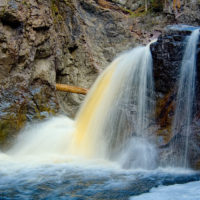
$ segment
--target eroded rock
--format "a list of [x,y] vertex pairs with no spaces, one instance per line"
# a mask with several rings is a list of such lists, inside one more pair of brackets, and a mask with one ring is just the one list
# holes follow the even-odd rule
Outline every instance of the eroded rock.
[[[56,74],[54,50],[55,48],[54,42],[49,35],[53,35],[55,31],[52,29],[47,32],[46,28],[52,26],[52,16],[50,6],[46,7],[49,3],[49,1],[45,1],[43,5],[39,4],[35,1],[22,1],[13,0],[11,1],[7,1],[1,4],[0,19],[0,84],[0,147],[5,147],[10,145],[15,137],[17,132],[28,122],[39,119],[45,118],[57,113],[59,109],[55,92],[55,84]],[[36,9],[35,13],[33,15],[34,9]],[[42,19],[37,21],[37,18]]]
[[[161,127],[157,130],[158,140],[158,144],[161,148],[161,158],[166,159],[164,160],[160,159],[162,163],[169,163],[171,157],[176,155],[180,150],[185,148],[185,141],[187,136],[181,134],[181,132],[174,136],[172,136],[172,124],[175,111],[175,106],[177,91],[177,82],[179,77],[181,65],[185,47],[187,42],[187,38],[196,27],[181,25],[176,26],[168,26],[163,33],[158,39],[156,43],[151,44],[151,48],[153,60],[154,70],[155,86],[157,98],[156,112],[156,116],[157,124]],[[192,129],[191,133],[189,137],[189,149],[188,156],[190,160],[190,165],[196,169],[196,164],[200,158],[199,139],[198,125],[199,117],[199,100],[197,100],[197,104],[194,111],[193,120],[191,128]],[[197,59],[197,64],[196,98],[199,99],[199,74],[200,64]],[[199,42],[197,52],[197,58],[200,56],[199,45],[200,47],[200,39]],[[170,154],[167,156],[165,155]]]

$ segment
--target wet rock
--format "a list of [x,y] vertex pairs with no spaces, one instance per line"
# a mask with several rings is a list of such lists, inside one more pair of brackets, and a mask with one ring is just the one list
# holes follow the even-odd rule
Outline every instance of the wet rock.
[[151,50],[153,59],[154,71],[155,83],[155,87],[156,91],[162,93],[162,94],[166,94],[171,90],[172,90],[176,82],[178,77],[177,75],[179,71],[181,64],[184,51],[184,48],[186,44],[186,37],[190,35],[193,29],[192,27],[180,26],[182,25],[178,26],[168,26],[165,30],[163,34],[158,38],[157,42],[151,44]]
[[[164,31],[160,37],[158,38],[157,42],[151,44],[151,50],[153,59],[155,86],[157,97],[157,119],[159,119],[161,127],[170,125],[171,118],[173,117],[174,107],[174,103],[176,96],[178,75],[180,71],[181,64],[185,46],[187,41],[187,37],[191,34],[191,31],[199,27],[186,26],[182,25],[177,25],[175,26],[168,26]],[[200,66],[199,62],[197,62],[197,77],[199,77],[199,70]],[[196,55],[198,59],[200,51],[197,49],[198,54]],[[162,120],[164,116],[165,120]],[[200,45],[200,40],[198,45]],[[198,90],[198,83],[197,88]],[[199,80],[199,78],[196,79]]]
[[[155,43],[151,44],[151,49],[153,60],[153,67],[155,82],[155,88],[157,97],[156,114],[156,120],[158,125],[160,126],[157,131],[158,139],[158,143],[161,148],[161,156],[164,160],[163,160],[161,159],[161,163],[169,164],[169,160],[165,160],[173,156],[174,157],[179,155],[180,151],[184,149],[185,141],[187,136],[185,136],[180,133],[178,138],[178,134],[172,137],[172,130],[171,130],[174,114],[175,108],[175,104],[177,92],[177,81],[179,77],[180,69],[182,62],[183,55],[188,36],[190,35],[193,30],[200,27],[187,26],[183,25],[178,25],[174,26],[168,26],[164,31]],[[198,102],[196,108],[194,115],[194,119],[192,125],[192,132],[189,139],[189,150],[188,154],[190,166],[195,167],[200,154],[198,134],[196,130],[198,126],[195,121],[196,121],[196,116],[199,112]],[[197,94],[197,99],[199,99],[199,71],[200,65],[197,61]],[[197,58],[199,58],[200,51],[197,49]],[[200,39],[199,42],[198,49],[200,45]]]
[[9,85],[9,82],[4,82],[4,87],[1,86],[0,91],[1,92],[0,99],[1,103],[0,108],[0,143],[1,149],[7,147],[11,145],[16,136],[16,132],[23,128],[26,123],[34,120],[41,119],[54,115],[58,110],[58,105],[53,93],[56,92],[44,83],[42,85],[38,80],[33,82],[31,86],[28,86],[25,80],[21,77],[13,77],[12,79],[13,85]]

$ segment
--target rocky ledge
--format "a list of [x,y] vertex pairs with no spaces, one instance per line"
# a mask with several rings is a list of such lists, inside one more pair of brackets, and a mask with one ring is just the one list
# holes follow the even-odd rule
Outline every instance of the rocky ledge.
[[[156,107],[156,122],[158,126],[157,135],[157,140],[158,144],[161,148],[161,153],[169,153],[168,157],[170,157],[169,149],[175,139],[176,139],[176,148],[179,149],[183,148],[183,141],[185,136],[173,138],[171,134],[171,130],[172,122],[174,114],[175,103],[177,92],[177,79],[180,77],[176,76],[179,74],[187,38],[191,33],[195,29],[199,29],[200,27],[196,27],[184,25],[167,26],[163,32],[158,38],[157,42],[151,44],[151,49],[153,60],[153,68],[155,81],[156,99],[157,104]],[[189,153],[190,163],[192,167],[199,167],[200,153],[200,134],[199,136],[200,128],[200,100],[199,84],[200,78],[200,40],[199,40],[197,52],[197,79],[196,84],[197,104],[194,115],[192,125],[192,134],[190,135],[189,142],[190,149]],[[170,153],[176,154],[176,149]],[[164,160],[160,162],[168,162]],[[167,158],[164,155],[163,158]]]

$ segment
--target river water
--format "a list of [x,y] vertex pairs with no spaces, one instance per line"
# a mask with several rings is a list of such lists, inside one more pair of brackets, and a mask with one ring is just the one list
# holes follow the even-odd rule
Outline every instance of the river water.
[[[72,137],[69,130],[73,130],[73,121],[63,115],[37,124],[32,124],[24,129],[12,149],[5,153],[0,153],[0,200],[44,199],[89,200],[115,200],[117,199],[122,200],[138,198],[143,199],[140,194],[152,195],[143,197],[150,200],[164,189],[161,186],[165,185],[170,190],[170,185],[179,184],[200,180],[200,174],[194,171],[178,168],[155,168],[154,170],[134,169],[123,169],[120,163],[103,159],[88,159],[75,155],[66,154],[63,150],[67,141]],[[180,191],[179,187],[175,186],[172,191]],[[199,195],[199,193],[193,193],[189,191],[190,196]],[[183,189],[192,187],[185,185]],[[62,139],[64,135],[66,140]],[[150,189],[158,187],[158,189]],[[70,134],[66,135],[67,131]]]
[[[10,162],[0,165],[0,199],[4,200],[7,199],[55,199],[78,200],[84,199],[93,200],[100,200],[104,199],[113,200],[117,199],[122,200],[128,199],[135,200],[139,199],[146,200],[156,199],[163,200],[169,199],[172,200],[184,200],[181,196],[172,195],[171,193],[181,193],[181,188],[183,188],[182,192],[186,194],[188,189],[188,199],[195,200],[200,199],[200,195],[199,191],[190,192],[192,184],[199,189],[200,185],[200,175],[190,171],[186,171],[179,169],[159,169],[151,171],[137,170],[124,170],[111,163],[106,163],[102,164],[102,161],[85,162],[79,163],[72,161],[68,163],[46,164],[14,164]],[[183,185],[167,186],[174,184],[181,184],[196,180],[196,182]],[[160,193],[164,192],[161,199]],[[162,185],[167,185],[164,187],[159,187]],[[150,189],[157,187],[159,189]],[[141,196],[137,195],[144,194]]]

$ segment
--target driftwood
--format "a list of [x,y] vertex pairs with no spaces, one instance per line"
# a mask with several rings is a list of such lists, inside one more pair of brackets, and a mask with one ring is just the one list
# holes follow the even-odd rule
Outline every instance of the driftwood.
[[74,86],[63,84],[56,84],[56,90],[59,91],[68,92],[73,93],[82,94],[86,95],[88,91],[87,89],[82,88]]

